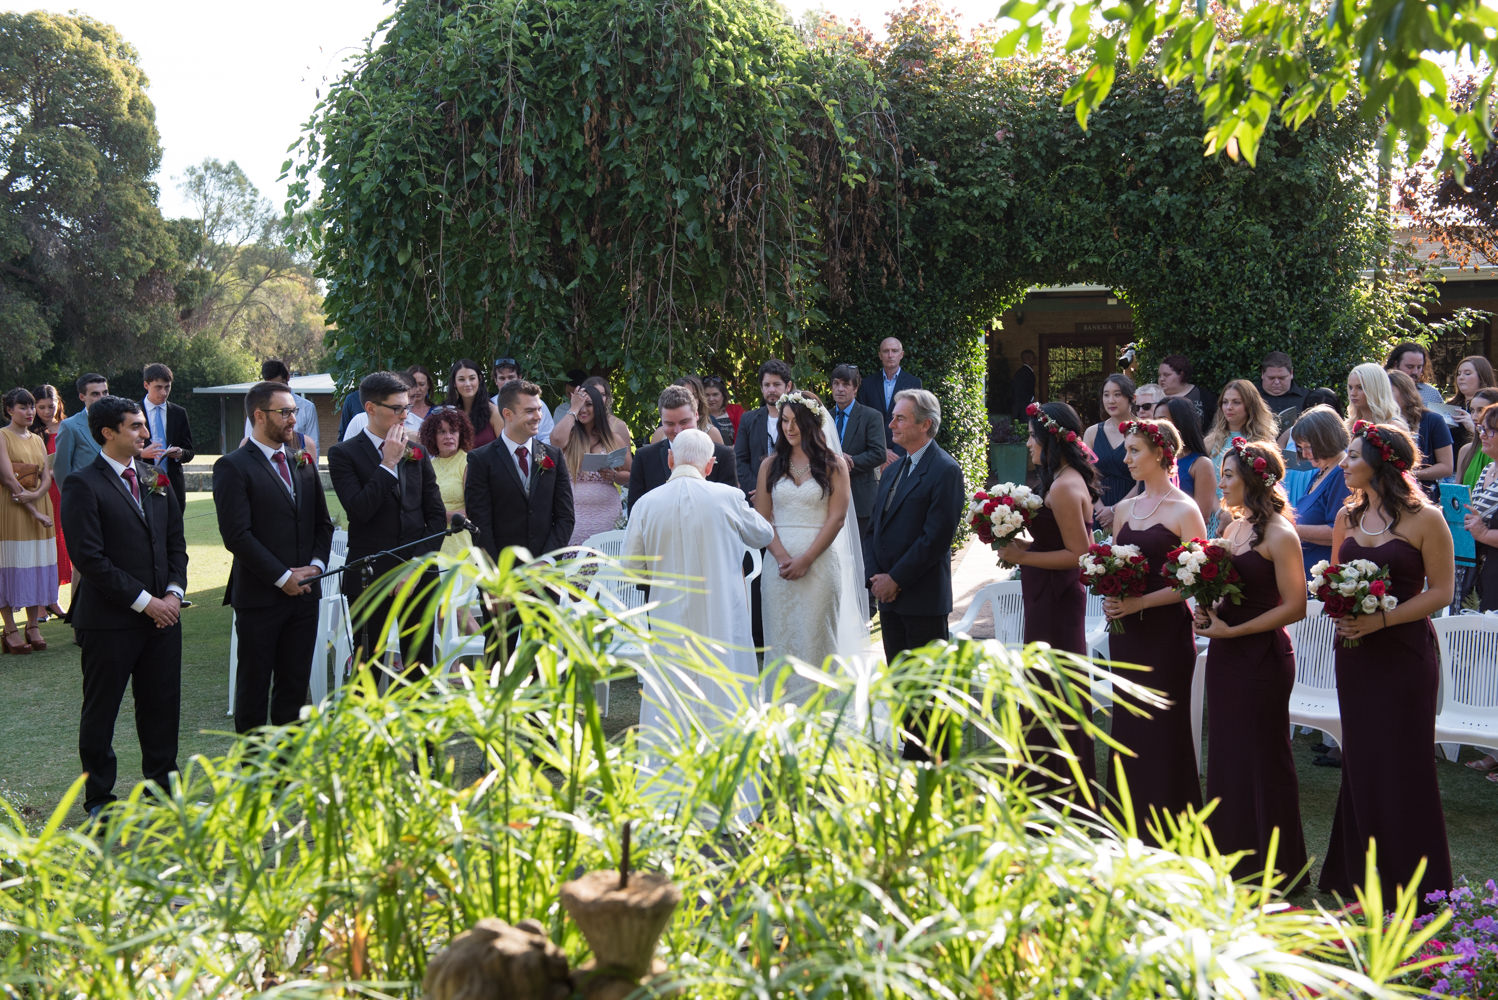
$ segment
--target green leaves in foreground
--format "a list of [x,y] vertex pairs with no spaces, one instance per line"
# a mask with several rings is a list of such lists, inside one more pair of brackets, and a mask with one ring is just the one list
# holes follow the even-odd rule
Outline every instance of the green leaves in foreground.
[[[635,866],[668,871],[684,894],[661,950],[683,997],[736,997],[1371,996],[1416,946],[1404,911],[1391,929],[1344,924],[1327,912],[1276,909],[1272,891],[1235,887],[1197,816],[1173,825],[1165,851],[1116,832],[1106,819],[1030,790],[1038,769],[1025,746],[1024,718],[1041,710],[1044,727],[1089,704],[1094,667],[1038,647],[1020,652],[972,642],[928,649],[866,672],[801,670],[825,685],[807,706],[746,707],[718,727],[604,739],[591,681],[632,671],[604,651],[615,637],[645,644],[640,670],[711,676],[722,669],[693,637],[651,642],[637,626],[583,598],[580,575],[620,572],[596,561],[535,569],[510,562],[484,573],[447,564],[440,601],[474,584],[511,608],[523,638],[492,672],[458,670],[382,693],[368,672],[298,724],[239,742],[225,758],[194,758],[168,796],[120,803],[100,840],[62,827],[70,801],[34,836],[14,813],[0,829],[0,977],[6,996],[414,996],[429,956],[482,916],[539,917],[576,963],[584,958],[581,937],[561,918],[557,888],[580,870],[614,866],[620,825],[633,822]],[[969,728],[966,749],[936,768],[900,763],[885,723],[916,701]],[[1146,693],[1119,677],[1114,692],[1149,704]],[[873,715],[860,722],[855,689],[866,689]],[[567,608],[544,594],[570,594]]]

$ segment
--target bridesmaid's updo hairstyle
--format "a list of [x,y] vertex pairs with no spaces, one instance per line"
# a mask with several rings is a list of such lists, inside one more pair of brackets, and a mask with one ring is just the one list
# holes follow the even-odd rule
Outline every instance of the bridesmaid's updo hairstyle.
[[[1374,425],[1364,421],[1357,421],[1353,428],[1350,448],[1359,448],[1361,458],[1370,466],[1372,490],[1377,494],[1380,512],[1393,527],[1402,513],[1417,513],[1427,502],[1407,471],[1416,467],[1418,460],[1418,449],[1408,431],[1402,426],[1391,424]],[[1371,503],[1367,489],[1353,489],[1347,503],[1350,522],[1356,526]]]
[[[1082,477],[1094,502],[1100,497],[1096,468],[1086,452],[1082,441],[1083,427],[1080,417],[1070,405],[1064,402],[1050,402],[1039,405],[1039,413],[1029,418],[1030,434],[1039,444],[1040,456],[1038,466],[1040,491],[1042,495],[1048,492],[1057,474],[1067,467],[1075,469]],[[1041,413],[1064,432],[1069,431],[1071,435],[1054,433],[1046,426]]]
[[1246,442],[1240,446],[1235,442],[1245,440],[1238,437],[1224,456],[1224,465],[1230,461],[1234,464],[1237,477],[1243,485],[1243,506],[1239,509],[1253,529],[1253,546],[1261,545],[1267,523],[1276,515],[1294,516],[1282,487],[1286,469],[1279,450],[1264,442]]
[[[808,459],[812,476],[822,489],[823,496],[830,496],[832,489],[831,463],[840,460],[832,452],[823,435],[821,419],[809,406],[797,399],[804,396],[821,406],[821,401],[813,394],[803,389],[780,398],[776,408],[777,419],[788,413],[792,416],[800,432],[801,446]],[[778,434],[767,485],[771,489],[780,478],[790,475],[792,447],[783,434]]]

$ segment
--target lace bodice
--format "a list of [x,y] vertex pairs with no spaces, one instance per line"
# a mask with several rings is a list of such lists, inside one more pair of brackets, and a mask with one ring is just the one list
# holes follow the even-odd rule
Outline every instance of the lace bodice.
[[774,522],[777,528],[798,527],[820,528],[826,520],[829,499],[815,479],[810,478],[798,485],[788,477],[782,477],[772,487]]

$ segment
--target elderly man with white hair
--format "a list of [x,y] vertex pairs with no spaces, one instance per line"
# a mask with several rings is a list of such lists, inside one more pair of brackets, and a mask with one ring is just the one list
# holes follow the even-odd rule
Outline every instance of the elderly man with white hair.
[[[703,677],[691,678],[702,696],[646,672],[641,713],[642,728],[685,721],[683,708],[710,730],[719,720],[705,717],[697,702],[726,716],[754,697],[758,675],[742,572],[745,552],[769,545],[774,528],[746,502],[741,489],[708,480],[714,464],[714,444],[704,431],[689,428],[675,435],[668,460],[672,471],[666,483],[638,499],[632,510],[622,552],[623,558],[660,583],[652,587],[651,598],[660,604],[650,612],[652,627],[668,622],[715,646],[714,655],[738,677],[737,691]],[[661,639],[671,641],[663,629]]]

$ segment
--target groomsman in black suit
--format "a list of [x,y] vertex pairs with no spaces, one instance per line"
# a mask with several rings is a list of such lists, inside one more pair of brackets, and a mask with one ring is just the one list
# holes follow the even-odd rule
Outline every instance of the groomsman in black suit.
[[888,428],[893,412],[895,395],[904,390],[921,388],[922,382],[917,376],[904,372],[901,366],[904,354],[903,346],[897,338],[889,337],[880,342],[879,353],[882,368],[881,377],[863,380],[857,395],[858,401],[880,412],[886,428],[886,466],[905,453]]
[[[627,500],[629,510],[644,495],[667,482],[671,471],[668,461],[671,443],[682,430],[698,429],[696,401],[690,390],[683,386],[672,385],[663,390],[657,402],[664,436],[663,440],[647,445],[636,452],[631,466]],[[723,445],[714,445],[714,464],[708,480],[738,487],[739,483],[736,477],[736,458],[733,450]]]
[[738,482],[751,502],[757,484],[760,465],[767,454],[773,451],[778,435],[778,410],[776,406],[781,396],[794,390],[790,367],[781,359],[769,359],[761,365],[758,373],[760,389],[764,405],[744,415],[735,436],[734,449]]
[[[933,441],[941,421],[940,404],[932,393],[918,388],[898,393],[891,422],[894,439],[906,452],[883,474],[875,500],[866,568],[879,609],[885,655],[891,662],[898,653],[949,637],[948,621],[952,608],[951,549],[966,496],[960,465]],[[902,755],[909,760],[928,760],[927,750],[947,740],[929,730],[924,712],[918,712],[901,722],[907,734]]]
[[567,546],[576,521],[569,472],[561,450],[538,439],[544,408],[539,387],[521,379],[506,381],[495,398],[505,425],[498,439],[468,453],[465,498],[467,516],[480,530],[476,541],[494,559],[507,547],[522,546],[535,556]]
[[145,366],[143,377],[146,394],[142,407],[151,439],[141,457],[156,464],[165,471],[172,485],[179,511],[185,511],[186,498],[183,465],[192,461],[195,453],[186,409],[169,401],[174,376],[171,368],[161,362]]
[[[332,446],[328,452],[329,475],[349,522],[348,562],[410,544],[447,529],[447,517],[428,454],[408,439],[403,419],[409,408],[407,382],[394,372],[372,372],[361,381],[358,391],[369,422],[363,433]],[[401,624],[402,661],[408,670],[433,662],[433,630],[423,608],[413,606]],[[359,662],[379,657],[385,646],[384,624],[390,612],[393,595],[358,614]],[[441,548],[441,538],[374,561],[374,578]],[[359,569],[345,572],[342,589],[352,605],[365,590]],[[417,592],[428,589],[425,578]]]
[[72,622],[82,648],[83,700],[78,742],[82,769],[87,773],[83,805],[92,819],[112,800],[118,764],[111,744],[117,715],[127,684],[133,688],[144,778],[164,788],[177,768],[181,665],[180,608],[185,593],[187,558],[181,511],[169,482],[141,459],[149,437],[145,418],[135,401],[106,395],[88,408],[90,433],[102,450],[91,464],[75,471],[64,483],[62,519],[71,558],[85,579],[72,602]]
[[851,491],[861,537],[867,538],[878,482],[876,473],[885,463],[885,434],[879,412],[859,402],[855,398],[862,378],[854,365],[843,364],[835,367],[831,373],[830,382],[833,404],[831,411],[834,427],[839,436],[843,456],[850,472]]
[[319,593],[304,580],[325,570],[334,532],[316,463],[307,451],[292,449],[298,412],[297,400],[283,383],[264,380],[251,388],[244,403],[252,434],[240,448],[216,461],[213,471],[213,494],[221,537],[234,559],[223,603],[235,607],[239,662],[236,674],[235,729],[240,734],[267,723],[282,725],[296,721],[306,700],[317,635]]

